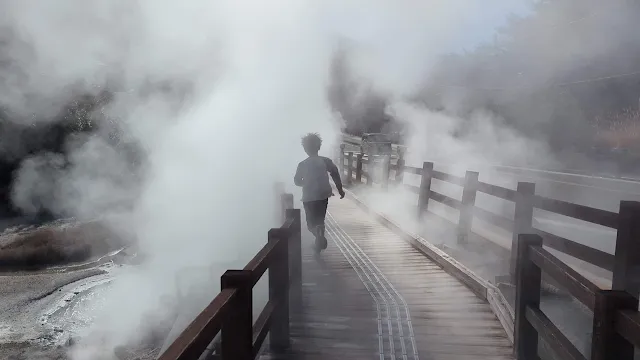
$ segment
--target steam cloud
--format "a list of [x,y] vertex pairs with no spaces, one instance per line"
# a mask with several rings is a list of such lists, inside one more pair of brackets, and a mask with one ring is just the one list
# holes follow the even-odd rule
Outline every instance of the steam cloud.
[[[22,208],[34,210],[43,206],[80,216],[99,214],[131,199],[130,223],[149,261],[119,278],[110,290],[107,305],[95,325],[95,333],[109,333],[108,345],[118,345],[140,333],[145,312],[168,313],[161,301],[162,295],[175,293],[174,277],[187,267],[209,269],[211,276],[189,277],[189,284],[207,289],[184,307],[197,312],[217,289],[216,277],[231,263],[240,267],[266,240],[266,230],[273,225],[273,182],[281,180],[289,183],[297,162],[304,156],[297,140],[306,131],[320,132],[325,140],[323,151],[328,155],[337,140],[338,130],[326,97],[330,66],[337,42],[348,43],[352,50],[350,62],[357,75],[397,101],[392,110],[423,130],[417,131],[414,143],[427,153],[447,147],[462,161],[481,150],[486,160],[505,153],[502,143],[515,157],[527,143],[504,129],[484,112],[477,115],[467,137],[457,138],[451,133],[459,120],[403,104],[402,100],[428,80],[435,57],[450,48],[465,32],[458,24],[477,15],[481,5],[461,0],[444,3],[433,1],[334,1],[276,0],[192,1],[187,4],[165,0],[114,1],[100,0],[33,4],[18,0],[2,2],[0,20],[8,34],[3,43],[6,67],[0,70],[0,103],[19,121],[45,121],[78,93],[98,94],[108,88],[114,94],[110,102],[91,115],[98,122],[117,118],[124,138],[146,152],[142,178],[132,174],[131,161],[98,134],[69,145],[68,165],[52,155],[42,155],[25,161],[14,188],[14,199]],[[147,90],[165,82],[184,89],[177,94]],[[75,359],[99,359],[98,349],[84,348]]]

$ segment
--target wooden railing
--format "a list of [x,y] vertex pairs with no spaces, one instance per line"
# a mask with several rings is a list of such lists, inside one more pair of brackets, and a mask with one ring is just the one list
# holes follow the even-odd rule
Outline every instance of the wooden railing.
[[[535,195],[535,183],[519,182],[515,190],[479,181],[479,172],[468,171],[461,177],[434,170],[434,163],[424,162],[421,168],[406,166],[401,156],[394,166],[388,157],[380,159],[380,182],[383,189],[389,184],[390,170],[395,170],[395,183],[418,195],[417,215],[422,216],[428,209],[429,200],[433,200],[460,211],[457,226],[458,242],[465,242],[471,232],[473,220],[477,218],[512,233],[510,264],[510,280],[516,287],[515,320],[515,350],[518,360],[538,359],[538,336],[543,339],[561,359],[584,359],[584,357],[539,308],[542,276],[543,272],[594,312],[591,360],[633,360],[633,348],[640,345],[640,315],[638,311],[638,296],[640,292],[640,250],[640,203],[631,201],[621,201],[618,213]],[[618,230],[614,255],[533,227],[533,213],[536,208]],[[602,290],[591,281],[545,249],[542,245],[612,272],[612,290]],[[354,159],[354,153],[340,151],[338,162],[347,185],[361,184],[362,177],[367,176],[366,185],[371,186],[374,182],[371,168],[363,169],[363,164],[369,164],[372,159],[364,159],[360,153]],[[480,192],[515,203],[514,218],[507,218],[476,206],[476,196]],[[431,187],[433,179],[462,187],[462,196],[459,200],[437,192]],[[420,187],[403,183],[404,172],[420,176]]]
[[520,234],[519,241],[516,271],[517,276],[516,289],[514,344],[515,355],[518,360],[538,360],[538,338],[543,340],[560,359],[579,360],[587,359],[540,309],[541,277],[543,272],[552,277],[566,289],[579,301],[593,311],[593,323],[590,360],[634,360],[634,347],[640,346],[640,314],[638,310],[638,298],[625,291],[615,290],[603,290],[582,276],[542,247],[543,243],[542,237],[537,234]]
[[[383,188],[389,183],[390,170],[395,170],[395,183],[418,195],[418,203],[417,212],[419,216],[426,212],[430,199],[460,211],[457,226],[458,241],[464,243],[471,232],[473,221],[476,218],[511,233],[510,279],[515,283],[515,267],[518,250],[518,234],[533,233],[540,235],[545,246],[609,271],[613,272],[612,289],[626,290],[633,294],[640,293],[640,284],[631,280],[633,267],[640,264],[640,237],[640,203],[632,201],[621,201],[618,213],[545,197],[535,194],[535,183],[518,182],[516,190],[478,181],[479,172],[467,171],[464,178],[434,170],[434,163],[424,162],[422,168],[406,166],[402,157],[394,166],[388,158],[381,159],[381,183]],[[533,213],[535,208],[618,230],[614,255],[537,228],[533,227]],[[368,164],[370,160],[364,159],[359,153],[353,166],[354,152],[345,153],[341,152],[342,159],[337,162],[346,174],[345,181],[347,185],[354,184],[353,174],[355,170],[355,183],[359,183],[363,175],[367,177],[366,185],[373,185],[373,177],[363,170],[363,164]],[[476,205],[476,196],[478,192],[515,203],[514,217],[510,218],[488,211]],[[459,200],[438,192],[431,187],[433,178],[462,188],[462,196]],[[420,187],[403,183],[404,173],[420,175]]]
[[[212,343],[220,332],[219,352],[223,360],[246,360],[255,359],[268,333],[270,337],[269,345],[273,351],[282,351],[290,345],[289,320],[290,308],[300,306],[301,296],[301,222],[299,209],[293,209],[293,195],[285,194],[280,197],[284,214],[284,224],[280,227],[269,230],[267,243],[242,270],[228,270],[221,276],[221,291],[213,300],[186,328],[158,359],[163,360],[189,360],[198,359]],[[254,324],[253,319],[253,288],[268,269],[269,299]]]

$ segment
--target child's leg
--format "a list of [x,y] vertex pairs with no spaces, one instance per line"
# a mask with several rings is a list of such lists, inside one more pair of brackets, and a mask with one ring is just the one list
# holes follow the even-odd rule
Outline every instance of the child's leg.
[[315,211],[314,207],[314,203],[313,201],[311,202],[303,202],[303,206],[305,211],[305,216],[307,227],[310,232],[315,235],[314,232],[315,222],[314,215]]
[[328,203],[328,199],[318,201],[318,206],[317,210],[318,216],[317,223],[322,229],[324,235],[325,221]]
[[317,227],[317,233],[316,237],[317,237],[318,246],[322,249],[327,249],[327,240],[325,236],[325,221],[328,199],[324,199],[326,200],[321,200],[316,202],[316,218],[315,222]]

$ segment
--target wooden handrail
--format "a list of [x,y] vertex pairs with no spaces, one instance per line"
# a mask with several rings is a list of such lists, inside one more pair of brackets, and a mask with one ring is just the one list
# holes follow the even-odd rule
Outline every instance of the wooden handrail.
[[[267,242],[242,270],[228,270],[221,276],[221,291],[207,307],[188,325],[159,358],[159,360],[189,360],[199,358],[216,336],[221,332],[221,355],[223,360],[248,360],[256,357],[267,335],[270,334],[270,345],[273,350],[281,351],[287,348],[290,342],[289,327],[290,305],[298,300],[301,287],[299,273],[301,260],[300,247],[301,228],[300,209],[292,209],[291,194],[283,194],[281,198],[285,215],[284,224],[280,227],[269,230]],[[252,312],[253,308],[252,289],[269,269],[269,300],[253,324]]]
[[[545,197],[535,194],[535,184],[520,182],[516,190],[476,180],[470,184],[466,184],[468,173],[464,178],[433,169],[433,163],[425,162],[422,168],[406,166],[403,159],[399,159],[402,165],[400,170],[395,170],[396,182],[409,191],[418,194],[418,215],[427,211],[429,200],[433,200],[458,210],[462,210],[457,224],[458,240],[463,241],[466,234],[470,233],[473,221],[476,218],[512,233],[511,260],[511,279],[515,276],[515,262],[517,251],[517,235],[521,233],[535,233],[541,235],[544,241],[544,245],[573,257],[609,271],[614,271],[615,257],[608,253],[533,227],[533,212],[535,208],[611,228],[618,230],[620,219],[619,213],[599,209]],[[507,201],[514,202],[516,206],[516,216],[512,219],[475,206],[476,191]],[[462,187],[466,198],[459,200],[433,190],[431,186],[432,178]],[[351,167],[356,170],[355,185],[359,185],[364,174],[362,154],[359,154],[355,162],[351,162]],[[421,176],[421,187],[402,183],[404,172]],[[366,175],[367,185],[372,185],[373,179]],[[622,274],[629,271],[627,267],[615,273]],[[634,216],[640,223],[640,209]],[[627,237],[618,243],[625,245]],[[618,281],[628,282],[627,278]],[[625,246],[621,246],[620,253]],[[616,277],[621,279],[621,274]]]
[[533,229],[533,232],[539,235],[543,238],[543,244],[548,247],[556,250],[604,269],[611,271],[614,270],[615,256],[605,252],[576,242],[538,229]]
[[583,221],[592,223],[615,229],[617,228],[618,217],[617,213],[559,200],[552,199],[536,195],[533,198],[533,203],[534,207],[547,211],[578,219]]
[[[542,340],[546,342],[557,355],[559,359],[568,360],[587,360],[581,353],[552,321],[538,308],[527,306],[525,312],[526,321],[533,327]],[[538,359],[537,355],[532,354],[526,357],[518,357],[518,360]]]
[[615,328],[618,333],[630,342],[636,347],[640,347],[640,314],[638,311],[630,310],[621,310],[616,313],[615,324]]
[[429,198],[455,209],[459,209],[462,205],[461,201],[456,199],[440,193],[433,190],[432,191],[431,189]]
[[464,186],[464,178],[459,177],[439,171],[434,170],[432,173],[432,177],[435,179],[453,184],[460,186]]
[[474,216],[481,220],[499,227],[506,231],[513,232],[514,226],[513,219],[508,218],[494,213],[476,206],[474,206],[473,211]]
[[236,293],[233,289],[221,291],[214,299],[187,327],[159,358],[159,360],[176,360],[197,359],[206,348],[221,329],[223,321],[227,315],[231,301]]
[[531,246],[528,252],[528,260],[530,261],[558,282],[562,287],[566,289],[578,300],[593,311],[595,304],[595,295],[600,288],[583,276],[546,250],[539,246]]
[[516,195],[516,191],[511,189],[492,184],[490,184],[479,181],[478,184],[478,191],[500,198],[505,200],[514,202]]
[[[534,183],[519,182],[516,190],[478,181],[478,174],[468,170],[464,178],[434,170],[433,162],[424,162],[422,168],[406,166],[402,158],[401,166],[396,166],[396,178],[401,187],[418,195],[418,217],[428,210],[429,199],[436,201],[461,211],[457,226],[459,242],[464,240],[471,227],[473,217],[497,226],[512,233],[511,259],[511,280],[516,286],[515,353],[519,360],[537,359],[538,335],[563,359],[585,359],[582,355],[539,308],[542,273],[546,273],[592,311],[594,315],[591,360],[607,360],[612,359],[629,360],[633,359],[633,346],[640,346],[640,315],[638,311],[638,296],[640,285],[636,280],[640,260],[640,202],[622,201],[618,213],[536,195]],[[615,255],[602,251],[533,227],[533,212],[535,208],[618,230]],[[612,290],[602,290],[591,281],[545,249],[543,245],[583,261],[613,272]],[[475,206],[476,191],[515,203],[515,214],[513,220]],[[433,190],[431,185],[433,178],[463,187],[462,199],[458,200]],[[420,187],[402,183],[402,175],[398,172],[420,175]],[[354,166],[362,176],[363,156],[359,156]],[[371,185],[373,180],[367,176],[367,185]],[[387,163],[386,168],[395,168]],[[361,184],[358,178],[355,185]],[[377,181],[387,182],[384,178]]]
[[618,359],[623,360],[632,360],[634,355],[634,346],[640,344],[640,316],[638,312],[638,299],[625,291],[602,290],[547,251],[542,248],[543,242],[542,237],[536,234],[521,234],[519,238],[516,274],[515,334],[514,351],[519,360],[537,359],[538,338],[542,338],[561,359],[586,359],[580,352],[540,309],[540,294],[542,273],[546,273],[559,283],[581,302],[593,311],[593,337],[591,345],[591,359],[596,360]]

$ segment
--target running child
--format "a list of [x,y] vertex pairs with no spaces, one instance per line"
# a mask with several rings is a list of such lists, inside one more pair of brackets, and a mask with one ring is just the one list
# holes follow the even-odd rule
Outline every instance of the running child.
[[305,212],[307,227],[311,233],[315,236],[315,247],[318,252],[327,248],[327,241],[325,235],[325,219],[329,197],[333,195],[332,188],[329,181],[329,174],[330,174],[342,199],[345,195],[338,169],[331,159],[318,155],[322,142],[322,140],[318,134],[310,133],[303,137],[302,141],[302,145],[308,157],[298,164],[294,180],[295,185],[302,187],[303,194],[302,199]]

